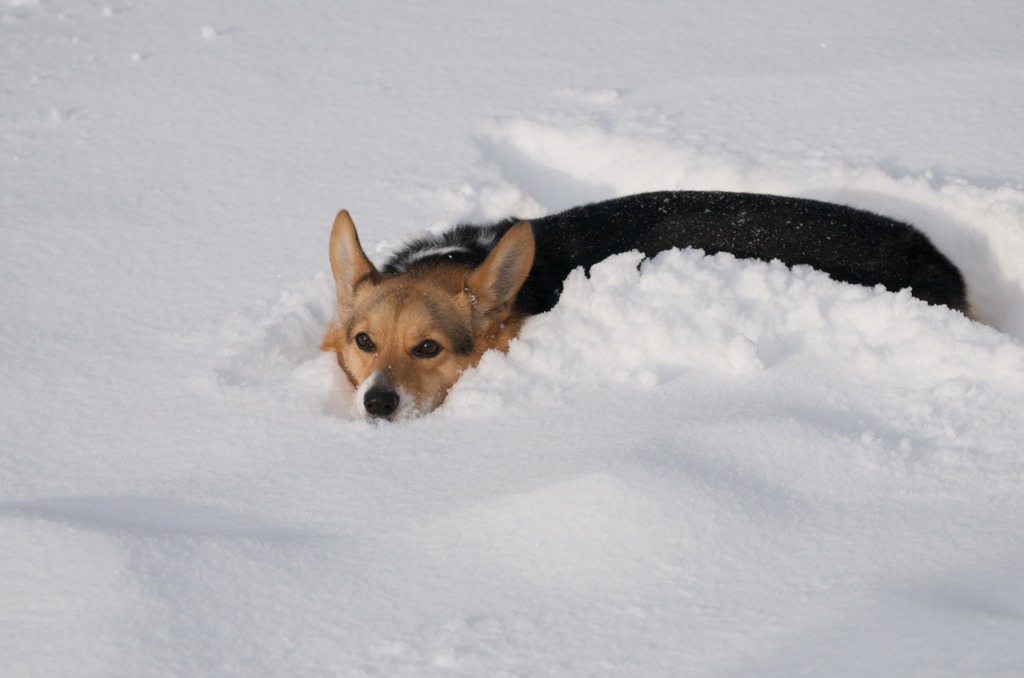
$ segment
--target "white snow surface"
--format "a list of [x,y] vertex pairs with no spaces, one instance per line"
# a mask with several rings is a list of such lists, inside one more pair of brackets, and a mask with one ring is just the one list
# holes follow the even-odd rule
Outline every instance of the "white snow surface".
[[[1024,676],[1024,133],[1024,6],[1020,2],[832,1],[601,2],[267,2],[176,0],[3,0],[0,13],[0,676]],[[351,389],[317,343],[333,308],[326,239],[336,210],[349,208],[372,257],[379,261],[407,237],[455,222],[547,214],[588,201],[662,188],[759,191],[832,200],[913,222],[964,270],[978,322],[901,294],[835,283],[816,271],[688,251],[619,255],[569,279],[559,306],[530,322],[507,355],[487,354],[431,416],[380,426],[355,417]]]

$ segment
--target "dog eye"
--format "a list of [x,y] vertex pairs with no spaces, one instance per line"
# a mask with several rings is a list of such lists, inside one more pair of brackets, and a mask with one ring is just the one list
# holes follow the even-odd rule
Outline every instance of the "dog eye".
[[376,350],[376,346],[367,333],[361,332],[355,336],[355,342],[358,348],[363,351],[369,353],[374,353]]
[[423,341],[412,349],[412,354],[418,358],[432,358],[438,355],[441,350],[441,346],[436,341],[427,339]]

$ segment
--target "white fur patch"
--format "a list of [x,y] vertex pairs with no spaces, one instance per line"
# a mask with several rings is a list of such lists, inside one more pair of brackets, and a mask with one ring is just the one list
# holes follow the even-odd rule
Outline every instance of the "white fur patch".
[[476,236],[476,241],[479,247],[488,251],[494,247],[498,239],[497,234],[494,230],[488,229],[481,229]]
[[[394,385],[395,392],[399,395],[399,405],[397,410],[390,420],[396,420],[413,418],[427,413],[429,409],[417,405],[413,396],[400,387]],[[354,402],[356,410],[361,417],[369,418],[372,416],[366,411],[364,400],[366,393],[374,387],[379,381],[383,380],[390,383],[390,379],[384,378],[382,372],[378,371],[371,374],[356,390],[354,396]]]
[[428,258],[441,257],[457,253],[470,253],[469,249],[465,247],[456,245],[430,246],[409,254],[402,263],[402,269],[403,271],[409,266],[417,261]]

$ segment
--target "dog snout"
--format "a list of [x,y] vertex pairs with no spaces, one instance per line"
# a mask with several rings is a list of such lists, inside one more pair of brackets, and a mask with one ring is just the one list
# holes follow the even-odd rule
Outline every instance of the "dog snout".
[[371,389],[365,393],[363,403],[366,411],[370,416],[384,418],[389,417],[395,413],[398,408],[400,400],[398,393],[391,389],[378,387]]

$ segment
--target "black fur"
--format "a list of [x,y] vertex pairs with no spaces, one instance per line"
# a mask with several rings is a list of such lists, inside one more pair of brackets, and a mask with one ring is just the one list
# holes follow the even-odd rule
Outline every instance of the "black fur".
[[[880,284],[894,292],[909,287],[913,295],[925,301],[967,312],[966,288],[960,271],[920,232],[908,224],[859,209],[807,199],[743,193],[687,191],[645,193],[577,207],[558,214],[531,220],[536,243],[536,257],[528,277],[516,298],[516,307],[527,315],[549,311],[558,300],[566,276],[579,265],[587,269],[615,253],[638,250],[649,256],[671,248],[698,248],[709,254],[727,251],[740,258],[779,260],[787,265],[809,265],[840,281],[869,286]],[[521,220],[513,218],[488,226],[460,225],[443,234],[414,241],[393,256],[384,267],[384,273],[395,273],[439,261],[479,265],[506,231]]]

